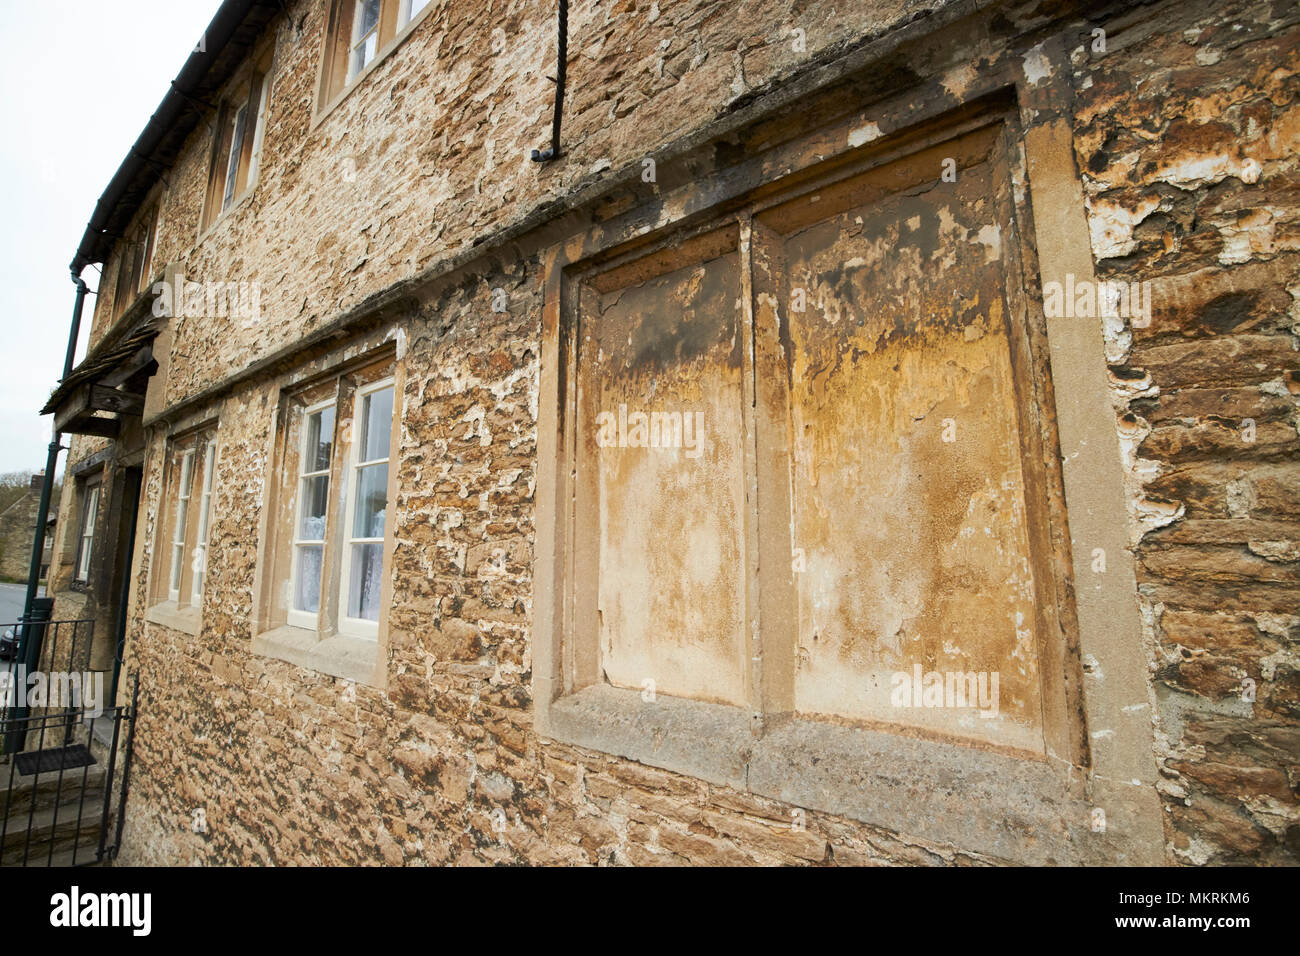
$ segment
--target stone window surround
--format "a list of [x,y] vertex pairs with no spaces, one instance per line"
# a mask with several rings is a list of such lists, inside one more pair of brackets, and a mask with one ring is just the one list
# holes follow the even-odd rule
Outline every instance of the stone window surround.
[[[429,3],[419,10],[382,45],[368,64],[349,80],[337,85],[335,81],[336,73],[341,67],[346,77],[346,55],[341,63],[331,59],[331,51],[338,43],[342,5],[357,0],[327,0],[326,15],[319,57],[317,89],[309,132],[313,130],[358,88],[362,86],[367,78],[400,47],[436,5]],[[385,16],[390,9],[395,21],[399,0],[384,0]]]
[[[271,118],[271,97],[275,77],[274,42],[273,38],[263,41],[227,85],[219,102],[213,122],[214,133],[209,152],[208,173],[204,186],[203,201],[197,226],[196,245],[200,244],[224,222],[252,198],[261,180],[261,152],[265,144],[265,132]],[[250,104],[254,126],[251,137],[245,132],[245,145],[248,155],[242,163],[248,176],[243,188],[237,191],[228,207],[222,209],[223,196],[213,194],[218,173],[224,183],[226,171],[217,169],[221,149],[222,131],[226,121],[240,105],[231,93],[252,84],[256,78],[260,78],[259,105]]]
[[[214,446],[212,485],[214,495],[220,466],[219,423],[217,417],[198,422],[167,436],[162,488],[148,583],[150,605],[145,612],[145,620],[195,636],[200,632],[202,623],[201,602],[193,601],[194,571],[192,563],[193,550],[198,546],[206,449],[210,445]],[[192,455],[185,538],[181,559],[181,571],[176,598],[170,594],[175,526],[180,490],[178,484],[183,459],[186,454]],[[208,529],[210,534],[211,516],[209,512]]]
[[70,489],[70,497],[75,516],[69,518],[69,528],[75,523],[77,534],[68,533],[60,536],[61,546],[57,557],[61,578],[65,583],[59,585],[69,590],[83,593],[89,590],[89,583],[77,582],[75,572],[80,539],[79,535],[84,501],[83,495],[85,487],[90,483],[99,482],[102,490],[105,473],[105,462],[111,460],[111,446],[93,453],[77,462],[68,464],[66,470],[65,489]]
[[[664,697],[648,708],[637,693],[595,683],[573,693],[577,649],[565,641],[566,595],[575,573],[568,547],[571,487],[567,469],[572,378],[562,367],[568,318],[567,291],[576,273],[616,254],[623,242],[644,243],[689,224],[704,194],[719,204],[743,201],[745,176],[734,174],[697,189],[693,206],[664,195],[652,229],[634,213],[622,217],[631,229],[613,222],[550,250],[546,258],[538,460],[534,688],[537,731],[544,737],[641,762],[995,857],[1026,863],[1106,861],[1159,862],[1163,837],[1152,752],[1149,702],[1118,444],[1109,402],[1100,321],[1046,320],[1070,527],[1080,646],[1086,668],[1077,737],[1092,731],[1081,758],[1038,761],[899,734]],[[1029,79],[1013,54],[988,69],[966,90],[966,103],[1001,94],[1021,113],[1017,141],[1029,178],[1016,214],[1025,232],[1027,272],[1036,264],[1043,285],[1067,274],[1092,280],[1093,264],[1068,115],[1068,63],[1060,40],[1035,47],[1034,67],[1047,61],[1052,69]],[[952,108],[900,97],[818,132],[815,151],[778,147],[745,163],[769,192],[772,179],[802,180],[851,156],[868,128],[866,149],[887,152],[906,137],[894,135],[940,118]],[[1088,556],[1095,545],[1120,558],[1101,584],[1089,573]],[[1107,811],[1108,829],[1098,834],[1089,826],[1093,806]]]
[[92,317],[91,342],[97,342],[121,320],[129,316],[140,314],[143,300],[153,301],[152,288],[161,275],[156,270],[158,238],[162,235],[164,200],[166,193],[165,184],[161,180],[151,187],[124,235],[140,234],[145,229],[146,217],[152,220],[149,226],[149,250],[147,258],[142,267],[137,289],[120,306],[116,299],[116,293],[119,283],[117,274],[125,267],[124,258],[129,245],[126,239],[119,240],[113,248],[116,259],[115,276],[112,284],[115,290],[114,301],[110,302],[108,295],[104,292],[104,302],[95,306]]
[[[358,375],[366,376],[365,385],[390,378],[395,394],[390,446],[393,463],[397,460],[400,446],[402,399],[405,375],[402,350],[393,346],[399,336],[397,326],[389,326],[297,367],[273,382],[274,410],[270,425],[253,592],[252,652],[352,682],[382,688],[387,685],[388,623],[393,587],[394,521],[386,522],[384,548],[385,575],[378,623],[373,637],[339,632],[332,624],[316,630],[290,624],[284,611],[276,608],[276,592],[288,582],[289,555],[283,550],[293,531],[291,523],[296,509],[280,508],[287,494],[285,466],[287,444],[292,432],[290,413],[296,399]],[[332,474],[328,510],[339,531],[352,490],[338,479],[351,458],[351,436],[340,445],[337,436],[344,428],[342,414],[336,422],[336,446],[332,453]],[[326,602],[337,606],[339,587],[322,586],[322,620],[335,620]],[[331,527],[326,563],[327,576],[338,562],[337,530]],[[355,391],[350,385],[335,397],[350,418],[353,413]],[[388,501],[397,501],[398,468],[389,466]]]

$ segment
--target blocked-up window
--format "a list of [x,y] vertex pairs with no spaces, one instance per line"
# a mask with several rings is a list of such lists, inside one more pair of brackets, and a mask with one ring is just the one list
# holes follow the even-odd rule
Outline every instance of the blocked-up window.
[[609,272],[583,288],[580,354],[583,436],[579,457],[588,547],[599,569],[590,625],[598,632],[602,673],[613,686],[635,688],[651,678],[662,693],[743,705],[747,696],[745,621],[745,465],[739,438],[743,433],[741,271],[733,230],[687,248],[699,256],[666,256],[641,265],[654,271]]
[[330,18],[324,46],[320,92],[318,106],[323,108],[358,80],[365,71],[391,51],[424,9],[429,5],[430,0],[333,0],[330,6]]
[[[801,561],[794,578],[798,612],[795,712],[889,723],[1041,753],[1044,749],[1039,641],[1055,628],[1050,564],[1044,564],[1046,500],[1030,502],[1030,489],[1044,490],[1033,459],[1042,455],[1021,422],[1034,416],[1023,319],[1010,313],[1018,264],[1004,244],[1010,221],[1007,170],[988,132],[950,144],[963,161],[960,177],[919,192],[942,162],[922,156],[853,179],[821,195],[762,212],[758,217],[771,257],[783,263],[775,282],[776,301],[788,304],[793,542]],[[928,675],[939,675],[945,684],[941,705]],[[968,706],[948,702],[960,690]]]
[[[1077,682],[1069,561],[1044,323],[1024,292],[1014,140],[1000,122],[970,121],[947,138],[933,135],[901,155],[842,165],[820,180],[776,191],[688,232],[570,265],[550,281],[557,326],[556,420],[555,522],[554,607],[540,603],[556,654],[539,695],[542,726],[559,738],[740,785],[780,790],[802,761],[861,772],[844,754],[881,745],[870,734],[952,743],[1019,760],[1078,753]],[[839,808],[864,798],[847,790]]]

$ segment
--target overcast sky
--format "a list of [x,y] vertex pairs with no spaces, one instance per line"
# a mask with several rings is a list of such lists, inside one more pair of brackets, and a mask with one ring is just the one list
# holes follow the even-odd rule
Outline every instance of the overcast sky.
[[[62,372],[75,292],[68,269],[94,206],[220,5],[218,0],[0,0],[6,37],[0,67],[0,193],[4,213],[0,235],[0,473],[43,469],[53,420],[37,415]],[[95,299],[87,297],[78,360],[83,354]],[[92,291],[98,287],[99,272],[92,266],[82,275]]]

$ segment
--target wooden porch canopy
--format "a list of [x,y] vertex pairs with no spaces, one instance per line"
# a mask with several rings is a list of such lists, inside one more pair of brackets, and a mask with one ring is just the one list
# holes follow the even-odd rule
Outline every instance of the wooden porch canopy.
[[123,416],[142,416],[144,408],[144,390],[148,379],[158,367],[153,356],[153,342],[162,327],[158,321],[146,321],[126,334],[112,337],[114,341],[103,341],[96,346],[70,376],[58,385],[40,414],[53,414],[56,431],[65,434],[80,434],[114,438],[118,436]]

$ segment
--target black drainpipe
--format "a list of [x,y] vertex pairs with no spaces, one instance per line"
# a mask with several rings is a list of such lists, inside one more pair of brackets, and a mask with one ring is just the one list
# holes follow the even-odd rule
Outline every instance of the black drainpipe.
[[[37,598],[44,547],[44,542],[59,452],[63,450],[60,433],[55,431],[49,445],[33,543],[24,609],[20,624],[20,637],[17,660],[25,664],[28,674],[38,669],[45,630],[52,614],[53,598]],[[85,282],[74,273],[73,280],[76,286],[76,295],[62,380],[66,380],[72,372],[85,298],[88,292]],[[11,731],[5,738],[3,748],[5,754],[21,751],[26,736],[22,721],[29,715],[29,707],[24,706],[13,709]]]
[[551,146],[545,151],[533,149],[531,153],[531,160],[537,162],[548,162],[560,157],[560,136],[566,78],[568,0],[559,0],[558,13],[558,59],[556,83],[556,93],[554,105]]
[[[38,589],[44,545],[45,529],[55,477],[58,455],[62,448],[60,444],[61,435],[56,431],[48,448],[48,454],[37,518],[37,531],[33,545],[24,611],[24,621],[30,617]],[[85,282],[74,274],[73,279],[76,285],[76,295],[63,373],[61,381],[66,380],[72,373],[85,298],[88,292]]]

